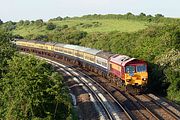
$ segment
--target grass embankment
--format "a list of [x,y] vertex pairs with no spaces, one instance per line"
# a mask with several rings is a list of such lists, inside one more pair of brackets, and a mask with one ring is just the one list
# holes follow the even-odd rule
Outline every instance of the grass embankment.
[[[110,32],[114,31],[127,32],[134,32],[146,28],[149,23],[142,21],[124,20],[118,20],[109,19],[105,20],[70,20],[56,21],[52,21],[52,23],[53,23],[58,27],[65,25],[68,25],[69,28],[75,28],[80,31],[84,31],[89,33],[96,32]],[[18,34],[24,37],[28,36],[29,35],[36,35],[47,34],[51,34],[55,31],[50,31],[46,29],[46,25],[38,26],[34,24],[34,25],[21,26],[17,26],[16,28],[17,29],[13,31],[13,34]]]
[[57,25],[67,25],[71,27],[77,27],[78,31],[79,30],[85,31],[89,33],[96,32],[109,32],[113,31],[128,32],[133,32],[143,29],[147,27],[148,23],[143,21],[124,20],[107,19],[102,19],[104,20],[72,20],[58,21],[54,21],[52,22],[56,24]]

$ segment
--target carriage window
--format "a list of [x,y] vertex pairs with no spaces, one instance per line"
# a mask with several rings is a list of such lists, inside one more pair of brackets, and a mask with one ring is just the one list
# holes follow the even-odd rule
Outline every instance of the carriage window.
[[146,68],[146,66],[144,65],[138,65],[140,66],[136,66],[136,71],[139,72],[143,72],[147,71]]

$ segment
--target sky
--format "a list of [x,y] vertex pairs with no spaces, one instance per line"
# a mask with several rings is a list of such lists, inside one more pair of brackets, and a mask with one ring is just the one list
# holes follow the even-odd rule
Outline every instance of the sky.
[[90,14],[125,14],[129,12],[130,12],[136,15],[140,14],[142,12],[148,15],[149,14],[154,15],[158,13],[162,14],[167,17],[169,17],[180,18],[180,0],[0,0],[0,19],[3,21],[7,21],[12,20],[10,21],[29,20],[33,20],[42,19],[46,21],[52,18],[54,18],[59,16],[64,17],[69,16],[71,17],[76,16],[80,16]]

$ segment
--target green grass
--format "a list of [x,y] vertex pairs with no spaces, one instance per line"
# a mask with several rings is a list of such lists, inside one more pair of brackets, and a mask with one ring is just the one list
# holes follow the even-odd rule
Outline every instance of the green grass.
[[46,30],[45,26],[40,27],[33,25],[30,25],[26,26],[19,26],[16,28],[17,29],[13,31],[13,34],[18,34],[22,36],[25,36],[33,34],[33,35],[36,34],[43,34],[47,31]]
[[90,32],[109,32],[113,31],[128,32],[133,32],[146,28],[148,24],[147,22],[140,21],[128,20],[124,20],[108,19],[104,19],[100,20],[73,20],[57,21],[53,21],[54,24],[59,25],[69,25],[67,26],[71,27],[75,26],[81,23],[88,24],[92,24],[94,22],[99,22],[101,25],[97,27],[84,28],[82,27],[77,27],[78,29],[83,31]]
[[[72,20],[54,21],[50,21],[52,22],[58,26],[68,25],[69,28],[74,27],[79,30],[89,32],[87,33],[98,32],[110,32],[114,31],[127,32],[134,32],[140,30],[145,29],[149,23],[141,21],[128,20],[124,20],[108,19],[104,19],[100,20]],[[28,25],[24,26],[17,26],[16,30],[13,30],[12,33],[14,34],[18,34],[25,37],[25,36],[32,35],[40,35],[45,34],[45,35],[53,33],[55,31],[50,31],[46,29],[46,25],[41,26],[31,25]],[[80,25],[80,23],[82,24],[89,25],[93,25],[93,22],[98,22],[99,25],[94,27],[95,26],[85,28]]]

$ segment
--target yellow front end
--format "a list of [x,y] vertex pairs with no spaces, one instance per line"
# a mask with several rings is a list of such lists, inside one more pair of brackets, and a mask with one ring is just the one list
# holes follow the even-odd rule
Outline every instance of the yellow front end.
[[133,76],[131,76],[127,73],[125,73],[125,85],[130,85],[141,86],[145,86],[147,84],[148,78],[148,73],[146,72],[137,72],[136,74],[135,72]]

